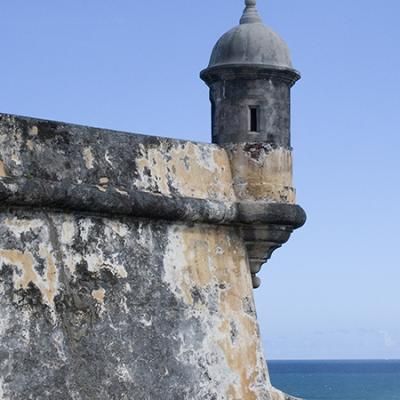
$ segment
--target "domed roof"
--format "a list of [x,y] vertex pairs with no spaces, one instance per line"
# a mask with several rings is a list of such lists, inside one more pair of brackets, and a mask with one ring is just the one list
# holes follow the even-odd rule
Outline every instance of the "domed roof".
[[239,65],[254,65],[276,67],[279,69],[293,69],[288,48],[285,42],[274,32],[269,28],[264,25],[256,9],[256,0],[245,0],[246,6],[239,25],[235,27],[223,35],[216,44],[213,50],[208,68],[220,66]]

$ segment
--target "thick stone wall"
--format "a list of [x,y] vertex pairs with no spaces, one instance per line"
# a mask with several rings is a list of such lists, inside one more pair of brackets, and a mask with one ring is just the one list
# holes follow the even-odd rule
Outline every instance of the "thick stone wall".
[[1,302],[1,340],[0,344],[2,387],[3,398],[18,399],[180,399],[268,399],[266,372],[259,340],[250,278],[243,244],[235,231],[224,227],[179,225],[125,218],[109,218],[31,210],[4,210],[0,218]]
[[249,216],[236,198],[230,160],[226,151],[217,146],[135,135],[5,115],[0,117],[0,400],[70,400],[114,399],[189,400],[268,400],[284,397],[271,387],[261,345],[253,297],[247,245],[243,238],[242,226],[250,226],[255,217],[269,226],[276,237],[278,224],[284,223],[286,241],[289,230],[301,225],[303,216],[299,209],[268,205]]

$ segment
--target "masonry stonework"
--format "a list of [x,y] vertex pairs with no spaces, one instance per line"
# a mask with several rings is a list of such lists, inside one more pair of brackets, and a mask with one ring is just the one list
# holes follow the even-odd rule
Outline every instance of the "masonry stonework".
[[[288,240],[293,230],[305,223],[305,212],[295,203],[290,142],[288,92],[298,74],[288,66],[274,73],[271,66],[242,65],[235,60],[236,65],[211,66],[201,74],[211,89],[213,107],[214,145],[118,132],[50,121],[0,114],[0,400],[124,400],[272,400],[290,398],[272,387],[263,354],[252,289],[260,284],[256,274],[272,252]],[[254,1],[248,0],[242,22],[260,29]],[[260,132],[248,132],[248,108],[254,106],[269,113],[257,115]],[[224,91],[220,78],[230,70],[231,99],[225,104],[213,91]],[[237,110],[238,120],[221,121],[218,116],[232,111],[229,103]]]

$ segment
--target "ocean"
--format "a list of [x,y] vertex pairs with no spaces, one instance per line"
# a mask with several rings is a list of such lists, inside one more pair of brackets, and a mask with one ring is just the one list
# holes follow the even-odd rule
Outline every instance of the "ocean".
[[383,360],[381,361],[272,361],[268,362],[272,384],[286,393],[308,400],[400,400],[400,361]]

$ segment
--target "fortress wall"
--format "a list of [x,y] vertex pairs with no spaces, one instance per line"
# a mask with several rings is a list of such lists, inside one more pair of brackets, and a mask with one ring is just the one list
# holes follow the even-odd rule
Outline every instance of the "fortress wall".
[[126,133],[62,123],[0,114],[0,176],[35,178],[53,182],[62,182],[66,185],[77,185],[81,184],[92,185],[103,191],[110,186],[122,192],[140,191],[169,196],[189,197],[212,200],[231,201],[235,200],[232,184],[232,178],[229,160],[226,151],[215,145]]
[[27,209],[7,209],[2,211],[0,219],[1,332],[0,349],[3,399],[195,399],[267,399],[268,381],[260,344],[250,278],[244,246],[235,229],[205,225],[174,224],[122,217],[113,218]]
[[206,400],[267,400],[283,397],[271,387],[259,337],[246,247],[238,224],[227,223],[237,218],[229,160],[225,152],[217,146],[128,134],[4,115],[0,115],[0,398],[4,400],[90,400],[95,399]]

